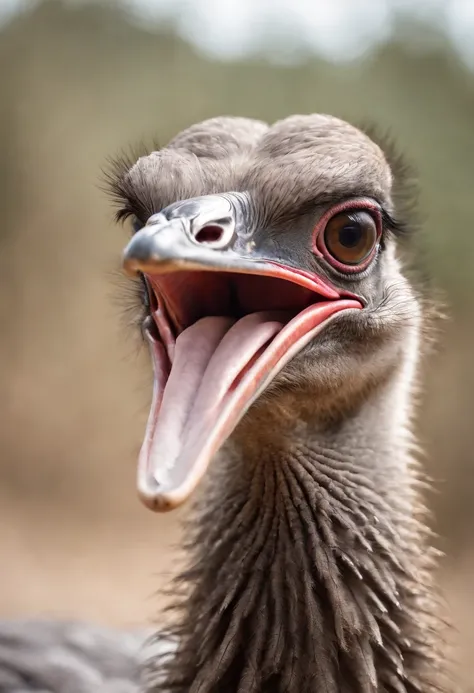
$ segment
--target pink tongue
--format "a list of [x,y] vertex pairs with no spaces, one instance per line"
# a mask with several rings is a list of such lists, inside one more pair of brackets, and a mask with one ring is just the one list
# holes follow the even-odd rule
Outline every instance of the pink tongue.
[[274,337],[285,325],[276,318],[288,317],[276,312],[261,312],[247,315],[238,321],[225,317],[206,317],[199,320],[180,334],[176,342],[171,372],[165,387],[159,414],[151,411],[151,415],[157,423],[153,432],[147,466],[162,490],[182,482],[188,474],[193,460],[197,455],[211,432],[225,398],[235,380],[261,348]]

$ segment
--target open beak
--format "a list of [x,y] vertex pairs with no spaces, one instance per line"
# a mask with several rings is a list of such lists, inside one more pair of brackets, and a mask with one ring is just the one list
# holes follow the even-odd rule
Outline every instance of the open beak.
[[201,480],[213,456],[230,435],[249,408],[286,364],[339,312],[362,308],[362,302],[352,295],[343,293],[318,276],[285,264],[271,248],[259,253],[249,235],[245,196],[238,193],[202,197],[177,203],[150,218],[146,226],[134,235],[123,253],[123,267],[128,274],[144,273],[149,291],[152,310],[145,326],[153,361],[154,385],[151,409],[139,458],[138,489],[143,502],[153,510],[163,511],[175,508],[187,499]]

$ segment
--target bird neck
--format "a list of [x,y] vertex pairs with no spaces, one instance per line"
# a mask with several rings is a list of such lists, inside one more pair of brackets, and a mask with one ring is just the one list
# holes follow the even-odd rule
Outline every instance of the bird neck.
[[179,641],[174,657],[163,663],[155,690],[199,693],[302,693],[320,691],[331,693],[407,692],[440,690],[431,577],[433,553],[425,544],[427,531],[418,518],[422,509],[417,493],[417,476],[409,452],[411,441],[406,427],[407,411],[402,388],[387,382],[351,413],[335,421],[307,411],[308,392],[255,406],[213,464],[213,470],[188,532],[189,568],[178,581],[185,590],[177,610],[173,633]]

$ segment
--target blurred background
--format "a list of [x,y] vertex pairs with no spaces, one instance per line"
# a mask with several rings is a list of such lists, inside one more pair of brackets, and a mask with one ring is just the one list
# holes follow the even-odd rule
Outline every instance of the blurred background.
[[156,613],[155,591],[173,570],[173,545],[178,538],[177,516],[157,517],[140,506],[135,493],[135,466],[152,386],[145,352],[122,316],[127,298],[114,277],[128,230],[113,225],[113,209],[100,187],[107,158],[140,143],[165,142],[185,125],[218,114],[244,115],[273,121],[295,112],[327,112],[355,121],[372,121],[391,132],[420,175],[420,208],[424,231],[415,244],[416,264],[431,277],[447,306],[449,320],[443,322],[436,352],[429,357],[423,373],[424,396],[418,426],[429,472],[437,491],[428,498],[445,558],[440,575],[463,646],[463,670],[468,680],[474,680],[474,465],[474,363],[472,342],[474,337],[474,3],[470,0],[318,0],[230,0],[40,1],[0,0],[0,379],[2,408],[0,414],[0,616],[39,615],[77,616],[104,623],[132,625],[148,621]]

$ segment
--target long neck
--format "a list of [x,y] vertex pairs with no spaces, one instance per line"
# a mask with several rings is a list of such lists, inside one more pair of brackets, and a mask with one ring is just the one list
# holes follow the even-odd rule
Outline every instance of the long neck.
[[297,395],[275,404],[258,406],[243,422],[214,465],[212,477],[189,528],[189,568],[178,584],[184,589],[173,632],[180,641],[175,656],[165,664],[154,690],[193,693],[335,693],[405,692],[445,690],[439,680],[435,609],[431,579],[433,554],[426,544],[427,532],[422,524],[416,467],[410,457],[403,392],[387,382],[341,421],[326,422],[306,412]]

